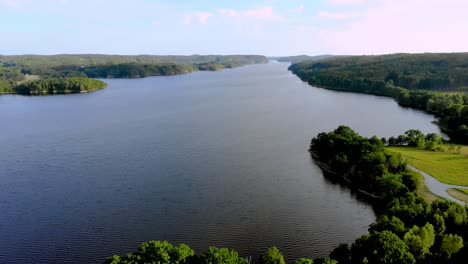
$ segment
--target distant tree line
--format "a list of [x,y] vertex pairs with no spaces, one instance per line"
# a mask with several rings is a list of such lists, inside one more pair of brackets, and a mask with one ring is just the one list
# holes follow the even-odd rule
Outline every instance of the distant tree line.
[[391,146],[401,146],[416,147],[420,149],[434,151],[442,151],[445,140],[439,135],[435,133],[429,133],[425,135],[419,130],[414,129],[410,129],[403,134],[396,137],[392,136],[387,139],[385,138],[380,138],[384,145]]
[[317,61],[330,58],[346,57],[347,56],[339,55],[319,55],[315,56],[301,55],[296,55],[296,56],[276,57],[272,57],[272,59],[275,59],[280,62],[284,62],[299,63],[305,61]]
[[77,76],[93,78],[141,78],[151,76],[165,76],[190,73],[198,69],[192,65],[176,64],[169,63],[161,64],[149,64],[127,63],[123,63],[121,64],[98,65],[88,66],[61,66],[52,68],[46,73],[42,73],[42,75],[57,77],[66,76]]
[[[391,154],[386,151],[383,142],[376,137],[366,138],[361,136],[348,127],[341,126],[333,131],[326,133],[321,133],[311,141],[310,150],[313,157],[323,169],[335,175],[368,195],[372,196],[379,215],[377,221],[369,227],[369,233],[357,239],[352,245],[341,244],[331,252],[330,257],[340,263],[348,264],[369,263],[465,263],[468,258],[468,251],[464,244],[468,239],[468,231],[467,208],[446,200],[439,200],[429,204],[423,199],[417,196],[415,191],[419,183],[413,172],[407,170],[405,163],[398,154]],[[422,139],[427,137],[415,130],[410,130],[405,134],[407,145],[418,145]]]
[[[468,53],[452,53],[450,54],[402,54],[375,56],[362,56],[331,58],[318,61],[309,61],[291,65],[289,69],[303,80],[308,82],[312,85],[338,90],[357,92],[392,97],[401,105],[429,112],[439,117],[438,125],[451,136],[452,140],[463,143],[468,143],[468,83]],[[444,93],[448,91],[452,93]]]
[[269,62],[265,56],[257,55],[206,55],[174,56],[140,55],[134,56],[118,55],[84,54],[82,55],[52,55],[48,56],[42,55],[0,56],[0,68],[19,70],[21,74],[39,75],[42,77],[74,77],[78,76],[96,78],[107,78],[107,76],[114,78],[132,78],[152,76],[182,74],[197,70],[219,70],[225,68],[231,68],[251,64]]
[[[256,63],[264,63],[268,62],[266,57],[258,55],[203,55],[181,56],[162,56],[144,55],[132,56],[110,55],[56,55],[46,56],[38,55],[0,56],[0,94],[16,93],[25,94],[46,94],[38,91],[53,91],[60,92],[64,91],[62,87],[51,88],[49,84],[61,84],[56,80],[73,77],[96,78],[139,78],[151,76],[163,76],[189,73],[195,71],[215,71]],[[45,83],[31,81],[27,76],[34,76],[46,80]],[[32,93],[27,93],[28,88]],[[42,89],[42,85],[48,88]],[[92,83],[87,85],[93,87]],[[71,89],[66,88],[67,92]]]
[[293,66],[292,69],[301,68],[302,73],[303,71],[313,75],[309,77],[315,77],[326,82],[330,82],[335,79],[349,85],[344,85],[343,88],[350,86],[353,81],[361,80],[390,82],[393,86],[403,87],[410,90],[427,90],[450,91],[461,89],[468,88],[468,53],[426,53],[424,54],[399,54],[372,56],[360,56],[332,57],[318,61],[306,61]]
[[222,64],[234,63],[239,66],[243,65],[268,62],[267,57],[260,55],[192,55],[188,56],[178,55],[116,55],[92,54],[63,54],[61,55],[20,55],[4,56],[0,55],[0,66],[8,67],[25,68],[35,69],[45,67],[49,68],[61,66],[83,66],[136,63],[141,64],[163,64],[167,63],[178,64],[185,64],[190,65],[211,62],[216,62]]

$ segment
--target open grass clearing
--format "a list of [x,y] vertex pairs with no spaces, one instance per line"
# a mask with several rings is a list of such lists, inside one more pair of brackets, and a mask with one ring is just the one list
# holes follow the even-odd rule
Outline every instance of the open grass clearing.
[[468,186],[468,156],[456,153],[442,152],[438,152],[416,149],[418,148],[404,147],[387,147],[388,151],[401,154],[409,164],[420,170],[425,172],[442,182],[449,184],[456,185]]

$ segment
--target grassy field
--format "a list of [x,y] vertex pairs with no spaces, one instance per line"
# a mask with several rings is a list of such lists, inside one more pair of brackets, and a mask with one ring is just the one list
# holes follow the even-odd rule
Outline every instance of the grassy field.
[[466,203],[468,203],[468,190],[465,189],[461,189],[451,188],[447,190],[448,194],[453,197]]
[[[459,151],[457,150],[458,153],[464,155],[468,156],[468,146],[464,145],[453,145],[455,149],[459,148]],[[450,152],[449,147],[450,146],[446,145],[443,147],[444,151],[449,152]]]
[[[402,147],[391,147],[387,148],[390,152],[399,153],[406,159],[409,164],[431,175],[441,181],[448,184],[468,186],[468,155],[458,154],[459,153],[439,152],[420,150],[416,148]],[[467,151],[467,147],[463,147],[460,153],[464,153]]]

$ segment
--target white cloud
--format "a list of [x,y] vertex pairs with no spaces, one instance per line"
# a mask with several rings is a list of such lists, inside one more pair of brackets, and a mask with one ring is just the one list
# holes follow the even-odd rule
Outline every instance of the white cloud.
[[219,8],[218,13],[223,16],[234,17],[238,17],[242,15],[237,11],[233,9],[220,9]]
[[362,13],[359,18],[343,25],[335,30],[322,29],[320,35],[323,44],[336,53],[349,54],[375,54],[405,52],[443,52],[466,51],[466,43],[468,43],[468,36],[465,32],[468,24],[468,17],[465,13],[468,8],[468,1],[462,0],[447,0],[443,1],[435,0],[387,0],[381,2],[379,6],[371,8]]
[[197,16],[200,23],[203,24],[207,24],[208,22],[209,17],[213,16],[212,15],[211,13],[207,12],[199,12],[195,15]]

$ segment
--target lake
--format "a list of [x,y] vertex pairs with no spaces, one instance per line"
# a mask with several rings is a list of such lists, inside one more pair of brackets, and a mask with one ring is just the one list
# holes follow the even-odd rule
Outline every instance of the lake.
[[167,240],[174,244],[186,243],[200,253],[211,245],[235,249],[243,256],[256,257],[271,246],[277,246],[289,261],[303,256],[324,257],[339,243],[347,243],[366,233],[375,216],[371,206],[347,189],[326,179],[311,159],[307,149],[312,137],[343,124],[366,136],[387,137],[400,134],[411,128],[440,133],[433,116],[397,105],[392,99],[366,95],[338,92],[312,87],[287,71],[288,63],[271,63],[214,72],[197,72],[185,75],[136,79],[109,79],[107,88],[93,93],[32,97],[10,95],[0,96],[0,234],[0,263],[102,263],[106,256],[131,252],[142,242],[150,240]]

